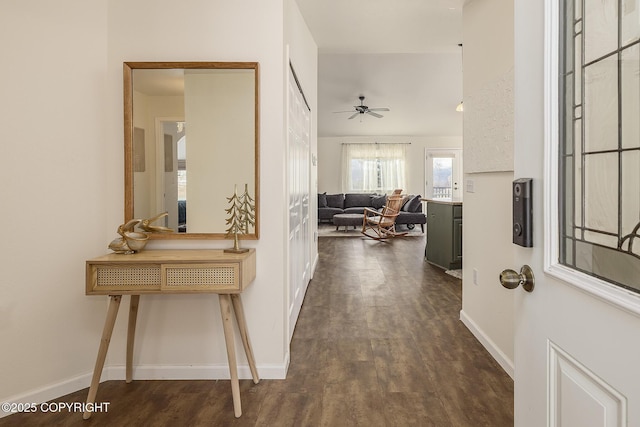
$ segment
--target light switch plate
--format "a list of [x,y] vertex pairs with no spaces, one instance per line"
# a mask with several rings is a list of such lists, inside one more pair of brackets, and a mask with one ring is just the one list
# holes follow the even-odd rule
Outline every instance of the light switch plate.
[[470,179],[467,179],[466,182],[466,192],[469,193],[474,193],[475,191],[475,184],[474,180]]

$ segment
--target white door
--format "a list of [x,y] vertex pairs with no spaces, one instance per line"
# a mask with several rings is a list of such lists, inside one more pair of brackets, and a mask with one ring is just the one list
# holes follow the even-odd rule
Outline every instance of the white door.
[[[635,1],[598,0],[577,2],[577,19],[569,23],[569,41],[577,46],[576,52],[570,52],[568,62],[577,72],[561,80],[558,75],[559,32],[556,24],[561,18],[559,3],[570,5],[573,1],[547,0],[543,1],[515,0],[515,178],[533,178],[533,248],[514,247],[517,271],[523,265],[531,265],[536,280],[533,292],[515,289],[515,426],[640,426],[640,294],[559,264],[559,257],[565,255],[584,271],[605,275],[608,263],[618,265],[609,271],[630,273],[628,284],[640,288],[639,257],[635,256],[602,255],[612,238],[620,234],[619,230],[607,231],[607,222],[622,223],[626,217],[640,214],[638,196],[640,163],[638,65],[640,58],[637,44],[629,50],[617,49],[637,42],[639,2]],[[574,83],[577,90],[568,97],[570,127],[560,127],[558,99],[558,81],[563,81],[562,92]],[[558,211],[568,199],[569,213],[564,218],[567,236],[559,247]],[[575,180],[570,189],[558,190],[559,164],[565,169],[575,165],[568,176]],[[599,138],[612,128],[613,148],[604,150],[591,146],[606,140]],[[569,154],[558,155],[558,145],[566,142],[568,137],[580,141],[568,149]],[[618,68],[618,55],[623,55],[620,64],[628,64],[632,71]],[[632,175],[630,187],[626,176],[630,171]],[[626,131],[632,132],[634,138],[627,138]],[[619,20],[618,4],[623,4]],[[624,119],[630,110],[630,120]]]
[[462,196],[462,149],[425,149],[425,198],[431,199],[436,198],[456,199],[460,200]]
[[311,265],[310,245],[311,241],[310,218],[310,191],[309,187],[310,177],[309,161],[310,155],[310,112],[292,69],[290,67],[288,90],[288,172],[287,179],[288,183],[289,231],[288,247],[289,255],[289,294],[288,299],[289,319],[288,338],[291,340],[310,277]]

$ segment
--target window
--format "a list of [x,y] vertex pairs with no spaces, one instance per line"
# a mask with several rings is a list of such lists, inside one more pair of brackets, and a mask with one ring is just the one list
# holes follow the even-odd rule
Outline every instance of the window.
[[632,1],[604,0],[595,1],[569,0],[563,3],[560,66],[560,196],[560,263],[636,292],[640,293],[640,156],[640,55],[639,40],[640,32],[639,5]]
[[399,188],[404,189],[406,181],[405,167],[406,163],[406,144],[364,143],[362,144],[343,144],[342,158],[343,162],[343,192],[348,193],[387,193]]
[[452,178],[453,158],[433,158],[433,174],[432,178],[433,184],[433,198],[450,198],[452,194]]

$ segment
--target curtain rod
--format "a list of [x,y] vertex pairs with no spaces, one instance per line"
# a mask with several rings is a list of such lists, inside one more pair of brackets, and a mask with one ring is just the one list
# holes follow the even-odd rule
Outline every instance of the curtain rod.
[[364,142],[343,142],[342,145],[347,145],[351,144],[355,145],[360,144],[396,144],[411,145],[411,142]]

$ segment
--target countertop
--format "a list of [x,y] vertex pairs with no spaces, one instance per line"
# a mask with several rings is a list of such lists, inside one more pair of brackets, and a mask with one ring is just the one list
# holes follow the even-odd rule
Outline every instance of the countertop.
[[420,200],[432,203],[437,203],[453,205],[462,205],[463,203],[461,199],[443,198],[431,199],[425,198],[423,198]]

